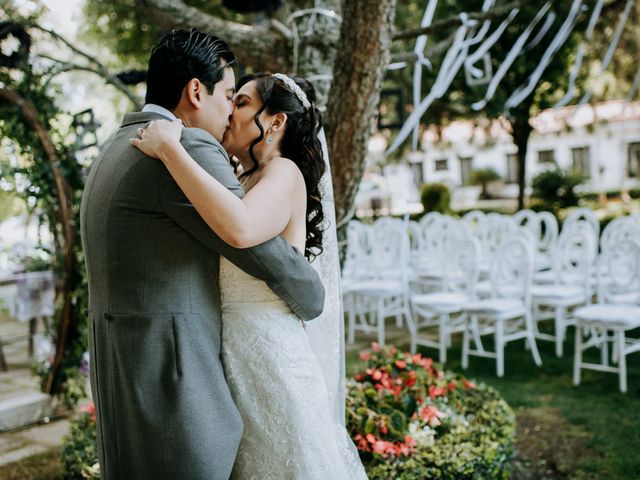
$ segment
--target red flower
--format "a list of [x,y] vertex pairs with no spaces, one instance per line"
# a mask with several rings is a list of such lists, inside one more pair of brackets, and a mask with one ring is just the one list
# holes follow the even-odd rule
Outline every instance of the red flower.
[[464,387],[469,389],[473,389],[476,388],[476,384],[468,380],[464,380],[463,383]]
[[92,402],[86,406],[84,406],[80,408],[80,412],[90,414],[90,417],[93,422],[97,421],[96,420],[96,415],[95,406]]
[[371,353],[367,351],[364,351],[360,353],[359,356],[361,360],[366,361],[370,360],[371,356]]
[[429,395],[432,400],[439,396],[445,396],[446,394],[446,390],[442,387],[436,387],[435,385],[431,385],[429,388]]
[[456,387],[456,386],[455,382],[449,382],[448,384],[448,388],[450,391],[454,391]]

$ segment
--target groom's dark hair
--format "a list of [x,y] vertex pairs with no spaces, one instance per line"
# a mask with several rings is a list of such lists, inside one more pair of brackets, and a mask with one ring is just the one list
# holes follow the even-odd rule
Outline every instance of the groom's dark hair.
[[195,30],[175,30],[163,36],[157,45],[153,48],[149,61],[147,76],[147,89],[145,101],[172,110],[178,105],[183,89],[191,79],[196,78],[205,85],[209,93],[212,94],[216,83],[222,80],[225,68],[230,67],[236,63],[236,59],[226,43],[216,36]]

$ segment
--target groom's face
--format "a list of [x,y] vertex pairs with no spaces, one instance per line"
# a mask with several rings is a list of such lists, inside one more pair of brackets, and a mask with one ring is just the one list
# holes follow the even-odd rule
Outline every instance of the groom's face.
[[233,109],[233,96],[235,89],[235,76],[232,68],[225,68],[223,79],[215,84],[214,90],[211,95],[206,94],[202,96],[201,105],[198,114],[197,125],[193,125],[207,131],[219,141],[222,142],[225,133],[229,125],[230,116]]

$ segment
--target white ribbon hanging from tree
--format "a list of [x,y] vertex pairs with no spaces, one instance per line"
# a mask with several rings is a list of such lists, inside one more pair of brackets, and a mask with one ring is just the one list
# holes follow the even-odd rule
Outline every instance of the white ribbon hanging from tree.
[[[424,56],[424,50],[428,39],[427,35],[421,35],[417,38],[414,53],[417,57],[414,65],[413,80],[413,105],[419,104],[421,96],[422,74],[422,67],[425,66],[431,70],[432,68],[431,62]],[[430,0],[424,13],[421,23],[421,27],[425,28],[431,25],[437,4],[437,0]],[[418,146],[419,126],[418,125],[413,129],[412,144],[412,150],[417,150]]]
[[480,110],[485,107],[488,102],[492,99],[500,83],[524,46],[527,40],[535,27],[547,13],[551,6],[551,2],[547,2],[538,13],[523,32],[518,38],[490,82],[483,99],[471,105],[474,110]]
[[507,112],[512,108],[516,107],[530,95],[538,84],[539,80],[551,61],[553,57],[566,41],[570,34],[576,21],[583,0],[573,0],[569,14],[563,23],[534,71],[529,77],[528,81],[514,92],[507,100],[505,106],[505,112]]
[[[616,28],[614,35],[606,53],[599,72],[599,75],[604,74],[608,67],[612,59],[619,42],[632,6],[633,6],[634,0],[627,0],[624,11],[622,13]],[[593,95],[592,90],[587,90],[578,104],[579,107],[590,101]]]
[[559,108],[568,104],[575,95],[576,91],[576,80],[582,64],[588,43],[592,38],[596,23],[599,18],[604,2],[604,0],[598,0],[590,18],[588,26],[585,35],[585,39],[579,44],[575,63],[570,73],[568,88],[566,94],[552,108]]

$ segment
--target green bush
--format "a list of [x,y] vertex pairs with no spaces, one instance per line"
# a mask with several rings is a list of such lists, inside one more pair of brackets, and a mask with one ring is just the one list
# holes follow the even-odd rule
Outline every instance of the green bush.
[[532,186],[532,197],[534,205],[538,208],[553,211],[578,205],[579,197],[574,188],[583,182],[583,177],[575,172],[567,172],[557,169],[543,172],[539,174],[533,179]]
[[422,185],[421,194],[421,202],[425,212],[430,212],[434,211],[442,213],[448,213],[450,210],[451,192],[448,186],[442,183],[431,183]]
[[501,177],[493,168],[488,167],[471,171],[469,183],[473,185],[481,185],[482,189],[480,195],[480,199],[487,199],[491,198],[488,191],[488,184],[501,179]]
[[96,425],[95,408],[91,405],[82,411],[71,423],[69,432],[63,442],[63,463],[66,480],[92,480],[100,478],[100,474],[97,451]]
[[382,348],[374,343],[374,352],[361,352],[361,359],[367,361],[366,369],[354,376],[355,381],[349,381],[347,397],[347,426],[365,465],[370,480],[396,479],[413,480],[430,478],[449,479],[508,479],[510,474],[515,432],[515,415],[496,391],[484,385],[476,385],[461,376],[435,369],[432,360],[419,355],[399,352],[393,347]]

